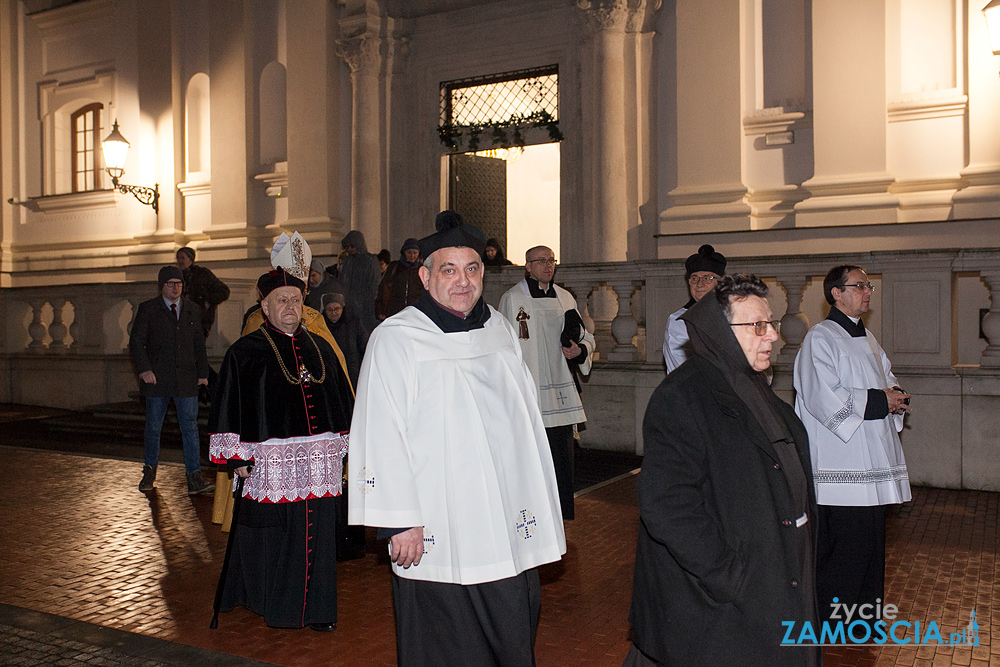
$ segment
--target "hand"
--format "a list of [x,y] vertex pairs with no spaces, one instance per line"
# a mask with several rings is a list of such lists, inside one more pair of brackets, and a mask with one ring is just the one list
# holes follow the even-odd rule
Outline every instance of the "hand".
[[208,378],[198,378],[197,383],[197,385],[202,385],[207,386],[208,384]]
[[248,478],[251,473],[251,466],[242,466],[233,470],[239,477],[244,478]]
[[904,402],[913,396],[896,389],[886,388],[882,390],[887,394],[889,413],[894,414],[901,415],[910,410],[910,406]]
[[561,348],[564,356],[567,360],[571,360],[575,359],[580,356],[581,350],[577,343],[571,341],[570,346]]
[[390,556],[391,560],[405,569],[419,564],[423,554],[423,526],[418,526],[390,537]]
[[156,385],[156,379],[155,374],[151,371],[146,371],[139,374],[139,378],[143,383]]

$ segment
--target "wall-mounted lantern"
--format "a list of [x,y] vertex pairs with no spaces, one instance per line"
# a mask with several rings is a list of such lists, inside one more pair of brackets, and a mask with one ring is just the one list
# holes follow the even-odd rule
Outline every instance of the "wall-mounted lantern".
[[124,174],[124,166],[130,145],[119,131],[117,121],[115,119],[111,133],[102,142],[102,147],[106,170],[111,178],[114,188],[125,194],[132,193],[142,204],[151,205],[154,211],[158,213],[158,201],[159,197],[158,184],[154,184],[154,188],[122,184],[118,181]]

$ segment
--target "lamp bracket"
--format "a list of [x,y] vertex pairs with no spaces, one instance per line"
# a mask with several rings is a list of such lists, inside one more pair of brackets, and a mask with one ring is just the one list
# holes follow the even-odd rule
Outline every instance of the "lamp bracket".
[[117,182],[117,179],[113,179],[113,184],[116,189],[123,194],[132,194],[139,201],[144,204],[149,205],[153,208],[154,212],[158,213],[158,203],[159,197],[158,184],[155,184],[153,188],[142,186],[129,185]]

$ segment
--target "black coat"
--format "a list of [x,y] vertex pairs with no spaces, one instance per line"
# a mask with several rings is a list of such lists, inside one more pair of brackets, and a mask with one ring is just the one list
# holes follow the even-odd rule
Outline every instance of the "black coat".
[[[645,455],[638,483],[640,516],[631,615],[634,643],[646,654],[667,665],[745,666],[804,665],[820,660],[816,649],[779,646],[785,629],[780,622],[814,619],[814,594],[808,590],[813,575],[800,569],[797,542],[795,505],[779,460],[759,424],[719,370],[704,358],[695,356],[669,375],[652,395],[643,424]],[[816,510],[806,432],[791,407],[774,397],[777,413],[792,435],[808,483],[810,516],[808,525],[815,535]]]
[[204,336],[207,337],[215,320],[217,306],[229,298],[230,290],[211,270],[196,264],[193,264],[183,271],[184,285],[184,295],[202,308],[202,325]]
[[[294,337],[286,336],[266,324],[237,340],[227,351],[219,372],[219,383],[212,403],[209,421],[209,433],[235,433],[245,442],[262,442],[269,439],[309,436],[330,431],[336,433],[349,430],[353,406],[353,398],[348,380],[331,345],[318,335],[311,335],[301,326]],[[303,386],[288,382],[280,364],[294,376],[300,362],[307,368],[317,381]],[[268,334],[281,354],[281,363],[267,338]]]
[[351,384],[356,388],[359,376],[360,366],[364,357],[368,340],[370,333],[365,330],[361,322],[349,309],[345,308],[339,320],[335,323],[324,315],[324,319],[345,358]]
[[198,395],[197,379],[208,378],[209,369],[202,326],[203,312],[195,303],[186,297],[181,298],[180,317],[176,320],[160,295],[139,305],[133,321],[129,343],[129,351],[137,374],[152,370],[156,378],[156,384],[149,384],[139,381],[140,395],[152,397],[189,397]]
[[375,307],[377,319],[382,320],[399,312],[408,306],[415,304],[424,290],[419,274],[420,263],[407,267],[402,260],[390,262],[379,285]]

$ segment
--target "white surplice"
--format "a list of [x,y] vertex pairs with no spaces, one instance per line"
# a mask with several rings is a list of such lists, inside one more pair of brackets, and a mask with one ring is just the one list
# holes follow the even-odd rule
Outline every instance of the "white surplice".
[[349,448],[349,523],[391,528],[424,527],[425,552],[419,565],[405,569],[394,564],[394,573],[403,578],[469,585],[508,578],[530,568],[559,559],[566,546],[551,456],[536,398],[536,387],[523,361],[514,330],[494,308],[483,329],[446,334],[417,308],[411,306],[384,321],[372,333],[360,373]]
[[[839,324],[828,318],[809,330],[794,361],[795,410],[808,432],[817,500],[820,505],[851,506],[870,506],[906,502],[911,497],[905,461],[898,433],[903,428],[903,416],[890,414],[879,420],[864,420],[869,389],[883,389],[897,384],[887,356],[869,331],[865,337],[853,337]],[[873,353],[871,343],[878,351],[882,371]]]
[[[553,285],[557,298],[546,297],[536,298],[531,296],[526,280],[522,280],[503,295],[500,302],[500,311],[514,327],[515,331],[519,331],[518,315],[522,307],[529,318],[526,322],[530,338],[519,340],[524,359],[537,383],[539,404],[545,426],[549,428],[584,423],[586,417],[580,397],[566,359],[561,352],[560,336],[565,324],[565,311],[578,309],[573,295],[559,285]],[[577,341],[578,345],[587,349],[587,357],[579,366],[580,373],[589,375],[595,343],[593,335],[584,329],[582,339]]]
[[668,373],[673,371],[693,355],[693,349],[691,345],[685,321],[679,319],[687,311],[687,305],[672,313],[669,317],[664,336],[663,351],[664,359]]

